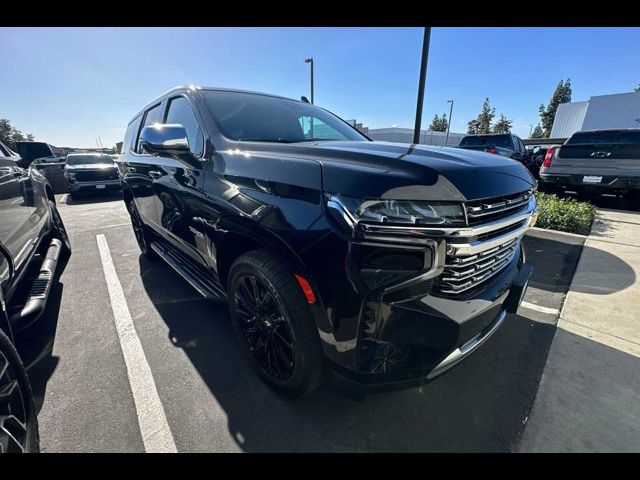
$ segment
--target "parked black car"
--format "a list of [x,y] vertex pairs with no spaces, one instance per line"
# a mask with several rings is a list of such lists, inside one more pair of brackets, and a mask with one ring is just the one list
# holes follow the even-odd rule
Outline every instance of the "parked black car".
[[535,164],[532,160],[531,152],[526,149],[521,139],[517,135],[511,134],[483,134],[481,135],[468,135],[462,138],[459,148],[483,151],[488,153],[500,155],[511,158],[520,162],[537,178],[539,166],[536,168]]
[[536,205],[532,190],[536,182],[520,163],[479,152],[372,141],[329,111],[310,104],[266,94],[191,86],[175,88],[146,106],[128,125],[119,164],[124,183],[123,195],[142,254],[161,257],[207,298],[229,298],[230,315],[242,348],[261,376],[274,388],[295,396],[311,392],[321,381],[328,367],[348,382],[377,388],[419,383],[446,371],[481,345],[520,304],[531,270],[525,260],[520,240],[533,221]]
[[98,192],[112,192],[121,190],[121,181],[118,168],[114,160],[110,155],[97,153],[78,153],[67,155],[64,175],[69,193],[71,198],[77,198],[82,194],[94,194]]
[[31,161],[23,159],[0,143],[0,452],[38,452],[38,427],[31,389],[26,371],[14,345],[14,333],[33,323],[43,313],[61,252],[70,251],[70,244],[62,221],[56,207],[53,192],[45,177],[36,169],[30,166]]

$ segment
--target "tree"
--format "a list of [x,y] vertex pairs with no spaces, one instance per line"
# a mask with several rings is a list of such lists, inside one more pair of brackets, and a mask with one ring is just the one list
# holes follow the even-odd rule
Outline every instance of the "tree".
[[493,133],[510,133],[512,126],[512,120],[507,119],[502,113],[499,119],[494,123],[492,130]]
[[11,125],[11,122],[7,119],[0,119],[0,142],[4,143],[9,149],[16,150],[16,142],[25,141],[33,141],[35,137],[31,134],[24,134]]
[[560,80],[560,81],[555,89],[549,102],[546,107],[542,103],[539,108],[539,112],[542,126],[544,130],[543,134],[545,138],[549,138],[559,103],[566,103],[571,101],[571,95],[572,91],[571,87],[570,78],[565,81]]
[[446,132],[448,127],[448,122],[446,114],[444,114],[440,118],[437,113],[433,119],[428,129],[432,131],[442,132]]
[[534,128],[532,133],[531,138],[542,138],[544,133],[542,129],[540,124],[538,123],[536,127]]
[[635,87],[634,92],[640,92],[640,84],[639,84]]
[[491,124],[495,116],[495,108],[491,108],[490,103],[488,98],[485,98],[483,105],[482,110],[476,119],[472,120],[468,123],[468,134],[487,134],[491,132]]

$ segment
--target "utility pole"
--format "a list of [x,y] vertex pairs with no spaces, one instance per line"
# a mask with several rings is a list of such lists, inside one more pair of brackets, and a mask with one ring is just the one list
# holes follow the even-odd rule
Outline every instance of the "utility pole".
[[420,73],[419,82],[417,103],[415,123],[413,142],[415,144],[419,144],[422,117],[424,93],[426,78],[426,73],[430,38],[431,28],[429,27],[425,27],[424,32],[422,54]]
[[313,56],[309,58],[305,59],[305,63],[309,63],[310,65],[310,88],[311,104],[314,104],[314,61]]
[[449,100],[446,102],[451,104],[450,109],[450,114],[448,120],[446,133],[445,146],[448,146],[448,142],[449,134],[451,123],[454,100]]

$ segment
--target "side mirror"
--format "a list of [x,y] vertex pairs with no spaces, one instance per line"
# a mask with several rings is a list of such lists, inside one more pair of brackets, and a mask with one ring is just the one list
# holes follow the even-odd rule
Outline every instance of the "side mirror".
[[144,127],[141,133],[140,140],[143,150],[151,155],[164,155],[174,157],[181,158],[190,153],[187,135],[185,128],[179,124],[156,124]]

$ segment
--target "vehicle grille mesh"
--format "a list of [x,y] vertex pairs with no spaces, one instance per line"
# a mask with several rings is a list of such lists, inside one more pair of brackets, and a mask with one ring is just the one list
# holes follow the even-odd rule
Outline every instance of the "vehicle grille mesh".
[[[473,242],[477,247],[477,251],[470,255],[463,255],[456,253],[455,249],[447,254],[443,272],[438,278],[435,284],[436,291],[449,295],[457,295],[479,287],[510,264],[518,250],[522,235],[507,239],[502,243],[496,244],[495,239],[521,228],[528,220],[524,220],[504,227],[504,223],[495,229],[474,238],[457,239],[453,242]],[[532,192],[528,191],[512,195],[465,203],[469,226],[477,226],[492,222],[514,215],[527,208]],[[486,243],[486,249],[482,246]]]

